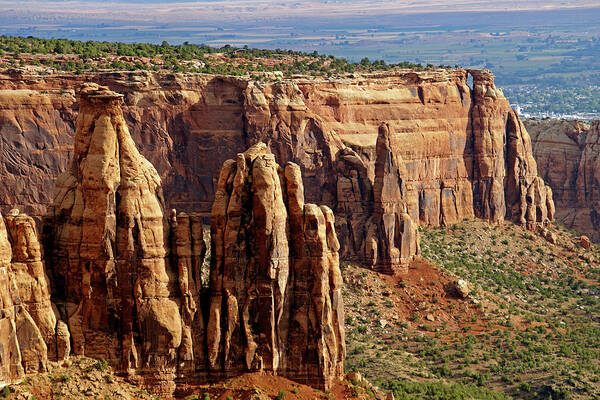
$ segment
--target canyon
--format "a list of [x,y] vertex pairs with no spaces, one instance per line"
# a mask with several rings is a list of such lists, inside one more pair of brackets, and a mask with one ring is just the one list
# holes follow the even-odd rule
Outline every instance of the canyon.
[[[390,275],[403,275],[420,251],[419,226],[449,226],[466,219],[481,218],[497,225],[508,219],[532,231],[544,228],[555,215],[552,191],[539,175],[530,136],[488,71],[456,69],[398,73],[329,80],[294,79],[269,83],[220,76],[146,73],[99,73],[86,76],[64,75],[30,76],[17,72],[0,76],[1,206],[10,209],[0,230],[3,315],[0,328],[7,337],[1,364],[3,381],[15,382],[27,372],[44,371],[49,362],[65,360],[71,354],[105,360],[120,373],[162,395],[173,396],[183,387],[257,371],[277,375],[327,391],[344,374],[345,340],[340,259]],[[210,255],[202,226],[210,219]],[[203,278],[205,260],[210,263],[209,276]]]
[[[7,209],[17,207],[39,220],[44,214],[59,173],[67,169],[73,150],[73,138],[78,107],[76,92],[85,81],[95,82],[123,95],[123,116],[139,151],[155,167],[162,182],[166,207],[208,218],[216,192],[221,164],[259,142],[265,142],[281,165],[290,161],[300,165],[307,201],[326,205],[335,212],[341,259],[360,263],[386,273],[405,271],[406,265],[419,251],[417,226],[449,225],[465,218],[478,217],[498,222],[508,219],[533,229],[553,218],[554,208],[551,191],[538,176],[528,133],[488,71],[453,69],[366,75],[328,80],[299,77],[283,81],[261,82],[242,78],[193,74],[166,74],[146,72],[112,72],[77,75],[61,74],[41,76],[15,70],[0,76],[0,128],[2,135],[0,172],[4,178],[0,190],[0,206]],[[473,80],[472,88],[466,83],[470,76]]]

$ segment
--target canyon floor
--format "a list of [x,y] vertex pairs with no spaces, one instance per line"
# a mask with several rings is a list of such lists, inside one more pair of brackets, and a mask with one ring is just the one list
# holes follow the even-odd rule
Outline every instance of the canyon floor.
[[[447,228],[423,229],[421,238],[422,258],[412,264],[406,277],[393,278],[351,266],[344,268],[348,355],[346,362],[346,371],[357,370],[380,387],[394,391],[397,398],[513,398],[536,399],[596,398],[600,392],[598,359],[600,303],[598,285],[600,274],[597,245],[588,250],[580,246],[580,236],[557,225],[549,227],[545,235],[531,233],[513,224],[493,225],[480,221],[466,221]],[[458,294],[455,281],[466,280],[470,293],[464,298]]]
[[[347,343],[346,371],[351,379],[338,383],[327,393],[278,377],[250,374],[216,384],[191,387],[179,394],[181,399],[339,399],[384,398],[386,392],[393,392],[396,399],[539,399],[595,399],[600,393],[600,292],[597,287],[600,277],[600,250],[597,245],[583,248],[579,235],[556,224],[541,233],[532,233],[512,223],[497,225],[478,220],[468,220],[449,227],[421,229],[422,256],[411,264],[408,275],[396,277],[381,274],[353,265],[343,264]],[[29,376],[22,383],[3,388],[0,399],[159,399],[154,395],[115,375],[102,361],[73,357],[67,366],[56,366],[49,373]]]

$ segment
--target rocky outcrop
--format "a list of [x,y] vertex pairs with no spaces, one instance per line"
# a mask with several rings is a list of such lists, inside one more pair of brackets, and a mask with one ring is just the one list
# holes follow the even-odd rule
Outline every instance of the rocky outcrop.
[[599,159],[597,155],[600,148],[600,121],[595,121],[590,124],[578,121],[550,120],[528,120],[524,122],[531,135],[533,146],[533,153],[537,162],[539,174],[552,188],[556,205],[556,218],[566,226],[586,235],[595,242],[600,241],[600,207],[598,206],[600,198]]
[[329,388],[334,378],[342,376],[345,350],[343,307],[341,296],[342,282],[338,256],[339,244],[335,234],[333,213],[328,207],[305,203],[300,167],[290,162],[282,170],[264,143],[259,143],[234,160],[227,161],[221,171],[212,214],[211,229],[213,256],[211,268],[211,300],[208,327],[208,359],[211,372],[227,376],[245,371],[260,370],[270,371],[324,389]]
[[204,241],[203,218],[196,214],[189,215],[185,213],[176,214],[173,209],[171,223],[173,241],[171,245],[174,266],[176,266],[177,280],[180,299],[179,305],[182,322],[182,337],[178,352],[179,363],[178,368],[179,374],[186,374],[203,368],[206,363],[206,350],[204,344],[206,342],[205,323],[201,307],[201,296],[203,292],[202,269],[207,249]]
[[0,336],[2,339],[0,350],[0,382],[5,383],[9,383],[21,377],[24,373],[20,349],[16,329],[16,311],[18,306],[15,302],[14,296],[16,289],[11,279],[10,273],[12,256],[12,250],[8,238],[4,220],[0,218],[0,291],[1,311],[0,318]]
[[15,283],[20,301],[32,318],[40,332],[47,346],[47,353],[50,360],[64,359],[59,355],[59,347],[64,346],[57,343],[57,319],[52,306],[51,299],[50,286],[42,256],[41,248],[34,220],[30,217],[21,213],[17,209],[13,209],[5,218],[9,240],[12,245],[13,256],[11,266],[12,278]]
[[[123,116],[141,153],[153,163],[163,183],[168,208],[209,216],[218,183],[218,171],[223,162],[259,142],[265,142],[280,163],[293,162],[301,167],[307,201],[328,205],[335,213],[342,257],[375,267],[386,256],[393,265],[396,258],[408,260],[419,251],[416,240],[400,245],[395,234],[396,247],[402,254],[373,256],[388,246],[376,232],[382,212],[376,217],[375,181],[377,157],[389,157],[377,151],[378,130],[382,123],[389,125],[393,156],[402,160],[402,201],[397,206],[407,214],[414,225],[446,225],[475,216],[499,222],[507,218],[531,227],[552,218],[551,195],[537,175],[527,133],[488,71],[454,69],[396,73],[325,80],[302,78],[266,83],[231,77],[148,73],[102,73],[78,77],[58,75],[36,78],[0,76],[0,87],[7,99],[4,107],[0,98],[0,124],[11,139],[2,143],[4,151],[13,154],[1,166],[13,178],[28,173],[11,159],[28,157],[34,133],[40,133],[48,147],[45,158],[36,161],[44,175],[44,181],[33,174],[32,188],[22,187],[18,196],[0,189],[0,202],[9,201],[37,211],[47,199],[38,188],[55,175],[69,149],[56,140],[73,134],[74,98],[71,91],[83,79],[104,84],[124,94]],[[29,104],[53,104],[60,110],[54,118],[62,120],[52,125],[43,117],[36,117]],[[415,230],[398,219],[397,228]],[[473,89],[466,83],[469,76],[473,76]],[[20,93],[24,90],[28,92],[12,98],[9,93]],[[391,271],[389,264],[380,269]]]
[[41,250],[34,224],[32,219],[16,210],[12,210],[5,220],[0,216],[0,299],[1,303],[0,330],[1,334],[0,349],[0,383],[12,383],[22,378],[25,373],[40,372],[46,371],[49,360],[64,359],[57,356],[56,318],[52,308],[48,283],[41,255]]
[[507,129],[507,145],[506,158],[507,172],[504,184],[505,188],[506,204],[508,217],[531,229],[535,229],[536,227],[554,219],[555,208],[551,188],[545,184],[544,180],[538,176],[537,165],[533,155],[531,139],[515,111],[511,111],[508,118]]
[[[370,263],[376,267],[383,268],[385,272],[392,272],[396,269],[406,265],[419,251],[418,226],[408,213],[407,194],[405,179],[409,176],[403,158],[398,154],[393,135],[388,125],[382,125],[379,129],[376,151],[375,176],[373,188],[374,202],[373,223],[377,228],[367,236],[367,240],[370,244],[373,257],[377,257]],[[366,231],[373,231],[369,227]],[[407,272],[406,268],[403,272]]]
[[[211,235],[212,260],[208,282],[204,284],[202,270],[206,251],[201,214],[172,211],[166,216],[161,180],[153,166],[137,151],[121,112],[122,96],[102,86],[87,83],[82,90],[72,165],[58,180],[54,201],[44,221],[45,243],[54,298],[60,315],[67,323],[71,336],[73,353],[106,360],[119,371],[164,395],[172,395],[179,383],[184,385],[257,371],[280,375],[324,389],[329,388],[333,380],[342,376],[345,350],[341,290],[342,283],[333,213],[328,207],[305,204],[300,166],[290,164],[282,171],[263,142],[224,163],[212,212]],[[61,339],[66,327],[56,328],[56,337]]]
[[138,151],[130,135],[121,110],[122,96],[98,85],[88,84],[81,91],[80,110],[76,125],[74,155],[70,169],[58,178],[55,196],[45,221],[46,246],[55,297],[61,316],[68,322],[75,354],[107,360],[120,366],[122,370],[138,373],[146,372],[156,380],[158,392],[171,392],[177,359],[177,352],[182,340],[182,322],[177,302],[170,298],[169,277],[165,263],[167,235],[160,179],[155,169]]
[[[358,253],[364,255],[363,262],[384,273],[406,273],[408,264],[419,251],[418,225],[408,213],[408,193],[406,183],[408,176],[405,163],[396,150],[395,137],[386,123],[379,127],[376,149],[375,176],[373,182],[365,182],[365,168],[355,154],[350,153],[344,157],[346,161],[358,169],[351,169],[350,177],[342,176],[338,181],[338,193],[344,200],[351,199],[350,204],[343,203],[342,213],[350,223],[340,227],[342,232],[350,233],[353,238],[352,242],[346,245],[356,249],[356,238],[362,243]],[[367,212],[362,213],[361,198],[355,198],[354,193],[365,193],[370,203],[365,207]],[[354,211],[359,211],[355,218]]]

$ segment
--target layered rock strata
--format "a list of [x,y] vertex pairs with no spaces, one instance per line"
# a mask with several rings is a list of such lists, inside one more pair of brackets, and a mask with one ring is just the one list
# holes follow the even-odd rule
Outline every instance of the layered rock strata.
[[122,96],[102,86],[87,84],[82,88],[73,159],[70,169],[58,178],[54,201],[44,221],[45,243],[54,298],[60,315],[67,321],[75,353],[105,360],[132,379],[137,379],[157,393],[172,395],[179,383],[183,385],[258,371],[282,375],[324,389],[343,374],[344,340],[341,277],[333,214],[329,208],[305,204],[300,167],[290,163],[283,172],[263,142],[224,164],[212,213],[211,234],[212,260],[208,284],[203,284],[202,269],[206,251],[201,215],[190,213],[165,212],[161,180],[153,166],[137,151],[121,112]]
[[177,361],[177,351],[182,342],[182,320],[177,302],[172,299],[166,262],[168,233],[162,196],[161,180],[153,166],[139,153],[130,135],[121,110],[122,96],[105,88],[90,83],[81,89],[79,115],[77,119],[74,153],[71,168],[58,178],[54,200],[45,221],[46,246],[55,298],[62,316],[68,322],[75,354],[107,360],[132,373],[146,372],[158,380],[155,384],[160,392],[171,392]]
[[[385,270],[393,270],[396,256],[390,257],[389,265],[376,265],[384,258],[373,256],[374,244],[364,245],[367,237],[375,238],[378,249],[387,248],[380,235],[374,235],[374,225],[365,222],[375,217],[376,202],[374,188],[377,157],[389,157],[376,149],[380,124],[388,125],[393,144],[389,151],[402,160],[404,167],[402,180],[405,194],[396,208],[405,208],[413,223],[420,225],[444,225],[475,216],[498,222],[508,219],[532,227],[552,218],[551,195],[537,174],[527,133],[488,71],[456,69],[398,73],[323,80],[301,78],[265,83],[230,77],[145,73],[107,73],[84,76],[124,93],[124,117],[140,150],[155,166],[163,182],[168,206],[187,212],[199,212],[208,217],[218,184],[218,171],[222,163],[259,141],[266,142],[280,163],[295,162],[302,169],[306,200],[329,206],[335,212],[342,257]],[[23,163],[28,159],[35,135],[41,135],[47,147],[43,157],[34,159],[47,179],[63,163],[69,148],[57,143],[58,131],[72,134],[73,97],[70,91],[54,93],[48,88],[69,89],[73,87],[67,76],[58,75],[35,80],[25,77],[1,77],[0,106],[0,123],[9,139],[3,143],[3,149],[14,154],[0,165],[11,178],[28,172]],[[12,192],[0,190],[0,197],[36,210],[47,200],[40,189],[43,180],[35,178],[31,188],[23,187],[16,199]],[[410,243],[395,248],[413,249],[399,258],[409,260],[419,248],[412,238]],[[32,104],[49,104],[37,106],[44,117],[31,112]],[[469,76],[473,78],[473,88],[466,83]],[[61,110],[52,114],[50,104]],[[41,95],[41,89],[55,94]],[[9,93],[20,93],[14,99]]]
[[335,234],[333,213],[328,207],[305,203],[300,167],[290,162],[282,170],[264,143],[259,143],[237,158],[226,162],[221,172],[212,214],[211,229],[213,256],[211,268],[211,300],[208,327],[208,357],[210,370],[226,376],[249,370],[272,371],[295,380],[325,389],[329,388],[333,378],[341,376],[345,351],[343,307],[341,296],[342,282],[338,256],[339,244]]
[[59,361],[68,357],[69,332],[61,332],[64,322],[57,320],[50,299],[50,289],[42,258],[41,249],[33,219],[14,208],[4,220],[0,215],[0,300],[1,304],[0,329],[1,334],[0,353],[0,383],[12,383],[22,378],[25,373],[40,372],[46,371],[49,361]]
[[600,159],[598,155],[600,148],[600,120],[589,123],[578,121],[554,120],[526,120],[525,124],[531,135],[533,143],[533,152],[538,165],[539,174],[552,188],[556,205],[556,218],[566,226],[586,235],[595,242],[600,242]]

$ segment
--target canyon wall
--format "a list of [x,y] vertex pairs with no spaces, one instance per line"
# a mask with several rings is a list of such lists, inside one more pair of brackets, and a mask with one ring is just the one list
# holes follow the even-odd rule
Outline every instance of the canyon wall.
[[[439,70],[324,81],[303,79],[264,83],[229,77],[140,73],[105,73],[86,76],[25,76],[16,74],[0,77],[1,201],[4,207],[21,207],[43,222],[43,253],[33,219],[17,211],[10,212],[0,230],[2,320],[0,326],[4,338],[0,380],[15,381],[26,371],[43,370],[49,361],[62,359],[71,352],[103,359],[122,372],[163,394],[174,394],[179,384],[198,383],[251,371],[273,372],[326,390],[342,373],[345,352],[339,259],[353,260],[385,273],[406,273],[408,262],[419,253],[418,225],[446,225],[475,216],[499,223],[508,218],[533,230],[554,217],[553,193],[539,176],[529,134],[487,71]],[[201,270],[206,250],[201,222],[211,216],[211,265],[208,283],[202,283]],[[594,170],[594,146],[589,149],[585,171]],[[581,185],[594,185],[588,173]],[[473,76],[473,89],[466,84],[468,76]]]
[[537,161],[539,174],[552,188],[557,209],[556,218],[566,226],[588,236],[596,242],[600,241],[600,120],[587,123],[579,121],[553,120],[526,120],[525,124],[532,137],[534,154]]
[[305,203],[300,167],[290,161],[283,170],[262,141],[232,160],[226,160],[221,171],[211,215],[211,268],[207,286],[202,283],[201,270],[206,250],[200,215],[166,210],[161,180],[154,166],[139,153],[131,137],[121,109],[123,95],[89,82],[80,91],[79,113],[76,122],[75,146],[70,167],[57,179],[54,198],[43,221],[47,268],[57,313],[68,325],[74,354],[106,360],[119,371],[164,395],[172,395],[181,386],[258,371],[276,374],[325,390],[342,375],[345,352],[341,279],[334,214],[328,207]]
[[209,367],[213,372],[229,375],[249,370],[279,371],[283,375],[300,382],[328,389],[332,377],[342,376],[345,347],[343,305],[341,295],[342,283],[333,213],[328,207],[305,203],[300,166],[291,162],[281,169],[264,143],[260,142],[234,160],[227,161],[221,171],[211,217],[211,248],[214,252],[211,261],[210,309],[207,333]]
[[34,222],[32,218],[14,209],[4,218],[0,217],[0,351],[0,384],[6,384],[18,381],[27,373],[46,372],[50,361],[60,361],[69,357],[69,334],[64,321],[58,319],[51,302],[49,281],[46,273],[40,244]]
[[[326,205],[335,212],[341,257],[387,272],[405,271],[406,263],[419,252],[417,226],[451,224],[464,218],[479,217],[499,222],[507,218],[532,228],[553,217],[552,193],[538,177],[528,134],[488,71],[454,70],[421,71],[325,80],[302,78],[266,83],[239,78],[189,74],[126,73],[121,72],[74,76],[70,75],[30,76],[17,73],[0,76],[0,121],[3,185],[0,189],[0,205],[18,206],[35,216],[43,215],[54,181],[71,155],[76,112],[75,91],[84,80],[100,83],[124,95],[123,115],[140,152],[154,165],[162,181],[166,207],[186,212],[197,212],[208,218],[218,184],[218,171],[223,162],[259,142],[266,143],[279,163],[294,162],[301,168],[307,201]],[[467,77],[473,76],[473,88],[467,84]]]

